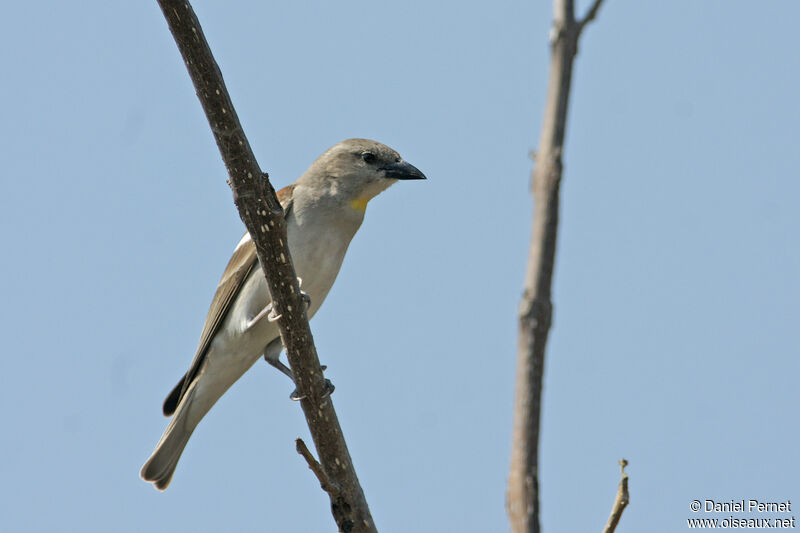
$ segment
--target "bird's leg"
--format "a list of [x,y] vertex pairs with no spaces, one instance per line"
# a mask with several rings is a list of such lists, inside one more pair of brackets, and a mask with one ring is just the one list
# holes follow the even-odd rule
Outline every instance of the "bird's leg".
[[[263,319],[266,317],[269,322],[274,322],[281,318],[282,315],[276,314],[272,302],[271,302],[251,319],[247,323],[245,327],[245,331],[249,330]],[[309,295],[301,289],[301,295],[306,305],[306,309],[310,308],[311,299]],[[301,287],[302,285],[302,279],[298,277],[298,281]],[[284,369],[279,368],[282,372],[286,373]],[[287,368],[284,365],[283,368]]]
[[251,319],[247,323],[245,327],[245,331],[248,331],[258,323],[264,318],[266,317],[269,322],[274,322],[279,319],[282,315],[276,315],[271,301],[270,303]]
[[[291,369],[280,361],[280,354],[283,348],[280,337],[270,342],[267,346],[264,352],[264,358],[266,362],[286,375],[295,383],[294,377]],[[323,397],[327,397],[335,390],[335,386],[326,378],[326,391]],[[299,401],[305,397],[299,393],[296,388],[290,395],[290,400]],[[320,369],[324,372],[328,367],[325,365],[321,365]]]
[[283,373],[291,379],[294,384],[294,378],[291,369],[280,361],[280,354],[283,348],[283,345],[279,336],[268,344],[264,352],[264,358],[266,362]]
[[[251,319],[247,323],[245,327],[245,331],[249,330],[264,318],[266,317],[269,322],[274,322],[278,320],[282,317],[282,314],[276,314],[272,302],[271,302]],[[311,300],[309,295],[301,290],[301,296],[306,304],[307,310],[310,305]]]

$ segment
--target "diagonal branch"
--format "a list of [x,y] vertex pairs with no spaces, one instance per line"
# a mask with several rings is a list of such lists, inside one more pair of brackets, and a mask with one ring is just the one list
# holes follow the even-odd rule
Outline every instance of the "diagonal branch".
[[234,201],[255,245],[266,278],[282,338],[299,393],[303,398],[301,404],[326,477],[340,489],[335,497],[331,494],[332,513],[341,532],[377,532],[351,459],[335,412],[326,387],[306,314],[306,309],[288,247],[283,212],[267,174],[261,171],[240,123],[226,88],[219,68],[206,41],[198,20],[188,0],[158,0],[190,75],[229,174]]

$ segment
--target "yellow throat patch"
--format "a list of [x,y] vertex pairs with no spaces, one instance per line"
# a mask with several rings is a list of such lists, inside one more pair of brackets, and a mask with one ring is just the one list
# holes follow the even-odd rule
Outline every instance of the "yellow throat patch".
[[359,197],[349,203],[350,207],[355,210],[364,213],[366,209],[369,198],[363,197]]

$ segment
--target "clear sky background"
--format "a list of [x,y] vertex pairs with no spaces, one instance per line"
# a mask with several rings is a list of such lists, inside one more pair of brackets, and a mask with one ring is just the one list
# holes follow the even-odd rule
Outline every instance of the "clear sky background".
[[[684,531],[691,499],[800,501],[798,394],[800,294],[798,141],[800,78],[800,3],[795,1],[683,0],[668,3],[609,0],[586,32],[577,58],[567,136],[552,334],[547,357],[541,452],[542,520],[546,533],[602,530],[619,481],[618,458],[628,458],[632,499],[618,531]],[[159,405],[192,358],[214,287],[243,229],[228,189],[223,165],[179,54],[156,2],[95,1],[6,3],[0,25],[2,123],[0,145],[1,326],[4,346],[0,364],[1,531],[334,532],[327,499],[293,445],[308,430],[286,377],[259,363],[219,402],[192,437],[168,492],[159,493],[137,475],[166,425]],[[488,533],[508,531],[504,499],[510,448],[516,329],[531,215],[528,153],[537,143],[546,86],[550,1],[471,2],[218,2],[195,0],[197,11],[257,156],[278,187],[294,181],[329,145],[353,136],[385,141],[428,175],[428,182],[399,183],[371,203],[333,290],[312,325],[321,358],[336,386],[335,403],[376,522],[384,532],[445,531]]]

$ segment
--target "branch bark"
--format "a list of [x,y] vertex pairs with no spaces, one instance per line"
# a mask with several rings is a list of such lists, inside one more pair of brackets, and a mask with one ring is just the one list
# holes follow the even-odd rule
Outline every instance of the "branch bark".
[[551,290],[555,258],[559,211],[559,191],[563,168],[562,159],[573,64],[582,27],[596,16],[602,0],[597,0],[581,23],[575,19],[573,0],[553,0],[554,21],[551,36],[551,58],[546,103],[532,178],[532,189],[534,204],[531,239],[523,293],[518,312],[518,344],[511,461],[507,492],[506,507],[513,533],[539,533],[539,497],[538,452],[540,428],[541,397],[545,350],[552,318]]
[[267,174],[261,171],[239,121],[218,66],[212,54],[193,9],[187,0],[158,0],[163,13],[184,60],[230,177],[229,182],[239,214],[255,244],[259,260],[266,277],[275,312],[280,317],[277,322],[299,393],[305,397],[300,402],[326,477],[338,490],[329,493],[333,515],[340,532],[377,532],[362,489],[360,485],[330,397],[326,396],[326,386],[306,314],[306,309],[288,247],[283,212]]
[[621,479],[612,509],[608,522],[602,533],[614,533],[624,510],[629,503],[628,480],[628,476],[624,470],[628,463],[624,458],[619,461],[621,472]]

